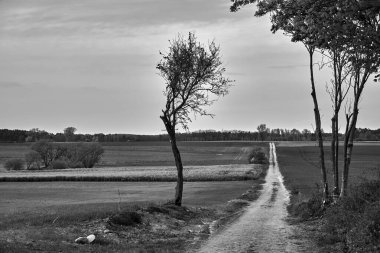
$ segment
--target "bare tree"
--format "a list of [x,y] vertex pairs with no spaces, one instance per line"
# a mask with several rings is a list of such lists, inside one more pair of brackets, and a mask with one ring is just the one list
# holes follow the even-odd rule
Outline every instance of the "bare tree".
[[161,53],[162,59],[157,65],[160,75],[164,78],[166,85],[164,92],[166,99],[166,104],[160,117],[164,124],[167,132],[169,136],[177,170],[177,182],[174,201],[175,205],[181,206],[182,202],[183,184],[183,166],[180,153],[176,141],[176,126],[181,125],[186,131],[188,128],[188,123],[191,122],[190,114],[213,116],[204,109],[205,106],[209,106],[219,97],[227,94],[232,81],[224,77],[225,68],[222,67],[222,63],[219,55],[220,51],[219,46],[212,42],[206,47],[197,42],[194,33],[190,32],[186,40],[181,34],[170,42],[169,52],[165,53]]

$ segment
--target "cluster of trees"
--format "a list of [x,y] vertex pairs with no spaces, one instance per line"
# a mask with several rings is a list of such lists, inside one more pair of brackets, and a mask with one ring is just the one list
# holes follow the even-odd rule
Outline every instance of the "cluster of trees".
[[[322,129],[314,73],[315,56],[318,53],[324,56],[319,65],[328,67],[331,71],[331,78],[328,90],[332,104],[331,131],[332,129],[331,153],[334,175],[333,197],[344,197],[347,193],[349,169],[353,150],[353,142],[357,132],[356,128],[359,112],[359,103],[362,98],[363,91],[372,75],[374,82],[378,81],[378,69],[380,65],[380,5],[378,1],[326,0],[278,0],[274,1],[270,0],[259,1],[255,0],[234,0],[230,11],[238,11],[240,7],[254,3],[258,6],[255,15],[260,16],[269,14],[271,19],[273,32],[281,31],[291,38],[292,42],[302,43],[307,51],[310,73],[311,95],[313,100],[316,131],[315,132],[319,144],[320,156],[320,165],[322,177],[324,200],[325,204],[329,199],[329,192],[324,154]],[[344,156],[343,163],[342,184],[340,189],[338,181],[339,171],[338,157],[339,151],[339,117],[342,107],[346,103],[344,114],[345,122],[343,141],[344,145],[343,150]]]
[[5,168],[16,170],[23,169],[25,161],[26,169],[31,170],[46,168],[54,169],[77,168],[91,168],[99,162],[104,152],[103,147],[98,143],[57,143],[47,140],[39,140],[32,145],[31,144],[31,150],[27,153],[26,152],[24,161],[21,159],[13,159],[6,162]]

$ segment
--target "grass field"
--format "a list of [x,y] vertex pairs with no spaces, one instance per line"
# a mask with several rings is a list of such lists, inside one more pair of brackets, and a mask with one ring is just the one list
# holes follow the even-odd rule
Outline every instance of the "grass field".
[[[131,166],[127,167],[108,167],[85,169],[41,170],[39,171],[5,171],[0,174],[0,182],[41,181],[127,181],[164,182],[175,182],[177,179],[177,171],[175,167],[171,166]],[[264,169],[262,165],[250,164],[232,164],[228,165],[186,166],[184,169],[184,180],[188,182],[205,181],[225,181],[254,180],[261,176]]]
[[[122,204],[131,203],[158,202],[165,202],[173,198],[174,194],[175,183],[165,182],[4,182],[0,184],[0,215],[15,215],[18,213],[29,212],[43,214],[43,215],[62,212],[62,210],[72,210],[72,212],[80,211],[77,207],[83,207],[89,204],[92,205],[96,204],[101,205],[108,206],[108,209],[116,210],[119,202]],[[233,182],[188,182],[184,184],[184,204],[190,206],[210,206],[220,204],[239,196],[254,184],[252,181],[237,181]]]
[[[169,142],[125,142],[121,143],[101,143],[106,151],[97,167],[110,167],[133,166],[163,166],[174,165],[174,160]],[[252,142],[180,142],[178,143],[184,165],[212,165],[235,164],[246,164],[250,150],[255,146],[268,144]],[[12,144],[0,143],[0,171],[5,161],[12,158],[23,158],[26,153],[30,151],[30,144]]]
[[[286,185],[290,191],[299,191],[298,197],[306,199],[310,197],[312,193],[317,190],[317,184],[321,185],[321,172],[318,164],[319,154],[318,148],[315,145],[315,143],[298,143],[289,143],[279,143],[277,147],[277,154],[280,168],[285,180]],[[350,173],[349,183],[353,184],[365,179],[377,177],[380,172],[380,143],[357,143],[354,147]],[[327,142],[325,145],[325,151],[326,165],[328,169],[329,187],[332,188],[332,175],[330,149]],[[340,154],[340,165],[342,165],[343,154]]]
[[[185,182],[184,186],[183,203],[190,211],[185,208],[165,214],[152,214],[141,208],[158,205],[173,198],[174,192],[176,171],[169,143],[158,142],[150,143],[138,143],[104,144],[105,153],[100,164],[94,169],[79,169],[28,171],[0,171],[0,177],[8,176],[15,177],[40,177],[109,178],[137,181],[170,181],[168,182],[65,182],[61,181],[45,182],[0,182],[0,227],[0,251],[11,252],[26,252],[30,250],[51,252],[58,250],[65,252],[130,252],[131,247],[136,247],[144,252],[148,249],[167,249],[172,252],[184,251],[187,243],[193,243],[205,221],[210,222],[221,217],[232,217],[231,212],[237,211],[257,196],[262,181],[264,166],[248,164],[248,157],[254,146],[267,146],[267,144],[244,142],[200,142],[178,143],[183,159],[185,181],[197,181],[212,180],[208,182]],[[135,210],[139,210],[143,215],[144,224],[138,227],[109,227],[107,220],[121,210]],[[26,144],[1,144],[0,149],[0,163],[12,158],[22,158],[30,149]],[[104,238],[93,245],[80,246],[73,242],[76,237],[94,232],[98,231],[97,238]],[[256,179],[258,180],[211,182],[217,180],[246,180]],[[119,232],[108,234],[104,232],[106,228]],[[239,197],[244,198],[231,203],[227,201]]]

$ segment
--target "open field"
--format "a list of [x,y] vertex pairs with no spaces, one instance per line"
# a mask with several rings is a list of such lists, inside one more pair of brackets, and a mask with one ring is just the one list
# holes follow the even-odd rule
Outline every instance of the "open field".
[[[42,214],[46,213],[57,212],[62,209],[71,209],[75,206],[84,206],[88,204],[105,204],[109,205],[110,209],[116,210],[118,202],[125,203],[160,202],[165,202],[173,198],[175,183],[167,182],[63,182],[4,182],[0,184],[0,215],[6,215],[15,214],[28,211]],[[210,206],[222,203],[239,196],[255,183],[252,181],[237,181],[233,182],[188,182],[184,184],[184,205],[194,206]]]
[[[292,143],[286,142],[288,143],[279,143],[277,150],[280,168],[285,180],[286,185],[290,191],[297,191],[299,192],[298,196],[303,199],[311,196],[311,195],[317,188],[316,184],[321,185],[321,175],[318,163],[319,156],[319,152],[314,142],[312,143]],[[365,178],[375,178],[380,172],[380,147],[379,143],[358,143],[354,145],[353,158],[351,164],[349,183],[354,183],[364,179]],[[326,165],[328,169],[329,185],[330,189],[332,186],[332,176],[330,150],[330,146],[325,146],[325,153]],[[341,152],[340,157],[340,165],[342,165],[342,160],[343,156]]]
[[[1,200],[7,201],[2,206],[0,215],[4,218],[0,219],[0,252],[28,252],[32,251],[47,252],[184,252],[189,248],[195,248],[194,243],[201,243],[200,237],[205,239],[209,236],[201,230],[205,226],[209,227],[212,221],[222,218],[221,223],[226,222],[234,217],[233,213],[238,211],[249,203],[245,200],[235,200],[242,197],[242,193],[249,191],[249,199],[255,199],[262,180],[238,182],[197,182],[185,183],[184,202],[184,208],[163,205],[173,194],[174,183],[108,182],[65,182],[13,183],[1,183]],[[113,225],[109,218],[129,210],[136,210],[142,217],[142,223],[134,226]],[[96,241],[90,245],[79,245],[73,242],[79,236],[85,236],[96,233]],[[232,199],[236,201],[227,202]]]
[[[102,168],[80,169],[47,170],[37,171],[7,171],[0,173],[0,182],[21,181],[138,181],[153,182],[157,181],[162,182],[173,182],[177,180],[177,171],[175,167],[171,166],[132,166],[130,167],[108,167]],[[246,164],[232,164],[228,165],[189,166],[184,167],[184,181],[225,181],[252,180],[256,179],[260,176],[264,169],[262,165]]]
[[[101,143],[106,151],[97,167],[102,167],[141,166],[163,166],[174,165],[174,160],[169,142],[125,142],[121,143]],[[178,144],[184,165],[211,165],[234,164],[247,164],[248,155],[254,146],[258,146],[262,145],[267,146],[267,143],[248,142],[179,142]],[[0,172],[5,161],[12,158],[23,158],[26,153],[30,151],[30,144],[14,144],[0,143]]]
[[[184,157],[185,177],[189,181],[198,180],[239,180],[256,179],[258,180],[211,182],[185,182],[184,187],[183,204],[191,209],[184,208],[164,213],[149,213],[144,208],[166,202],[173,198],[175,182],[64,182],[60,181],[46,182],[0,182],[0,214],[3,218],[0,222],[0,251],[13,252],[27,252],[31,250],[52,252],[58,249],[64,252],[130,252],[131,247],[144,247],[144,249],[163,249],[177,252],[185,250],[186,245],[195,241],[202,234],[200,228],[223,216],[225,221],[233,217],[232,213],[237,211],[256,197],[261,186],[264,166],[248,164],[248,155],[255,146],[268,144],[261,144],[245,142],[231,142],[197,143],[180,143],[181,153]],[[146,178],[153,177],[168,181],[174,181],[176,172],[169,143],[124,143],[122,144],[106,144],[104,157],[99,167],[92,169],[79,169],[7,172],[3,170],[0,175],[17,176],[48,177],[54,175],[80,177],[104,177],[149,179]],[[109,224],[108,219],[121,210],[138,210],[143,216],[143,223],[137,227],[116,227]],[[22,158],[29,149],[27,145],[7,144],[0,146],[0,161],[12,158]],[[74,243],[74,238],[95,232],[100,233],[96,236],[101,240],[92,245],[81,246]],[[233,203],[227,201],[242,197]],[[108,229],[116,232],[112,233],[103,232]],[[162,206],[155,209],[152,210],[161,210]]]

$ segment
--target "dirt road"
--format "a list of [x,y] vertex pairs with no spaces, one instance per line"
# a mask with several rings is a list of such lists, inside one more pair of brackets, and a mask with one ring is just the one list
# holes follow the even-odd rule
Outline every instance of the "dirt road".
[[295,238],[294,234],[296,227],[290,225],[286,222],[287,214],[286,206],[288,205],[290,195],[283,183],[283,178],[280,172],[277,161],[275,144],[270,143],[270,164],[266,178],[266,182],[263,188],[261,195],[258,200],[252,203],[241,217],[229,227],[217,234],[211,237],[209,241],[200,249],[200,252],[268,252],[313,252],[311,245],[304,241]]

